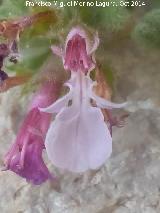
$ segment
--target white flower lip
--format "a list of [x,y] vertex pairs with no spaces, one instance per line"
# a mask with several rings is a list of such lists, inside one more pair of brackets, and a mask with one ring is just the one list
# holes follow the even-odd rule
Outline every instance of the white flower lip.
[[[95,95],[92,90],[93,85],[95,85],[95,81],[94,83],[89,76],[87,76],[82,72],[72,72],[71,79],[64,85],[69,86],[70,90],[67,95],[59,99],[52,105],[44,109],[39,109],[42,111],[52,113],[57,113],[55,119],[51,125],[46,136],[45,144],[47,153],[49,158],[54,165],[61,168],[74,172],[83,172],[90,169],[96,169],[103,165],[107,158],[111,155],[112,151],[112,138],[106,124],[102,113],[100,108],[119,108],[124,107],[126,103],[119,104],[113,103]],[[90,102],[91,98],[95,100],[97,107],[93,107]],[[69,100],[71,100],[73,104],[68,105]]]

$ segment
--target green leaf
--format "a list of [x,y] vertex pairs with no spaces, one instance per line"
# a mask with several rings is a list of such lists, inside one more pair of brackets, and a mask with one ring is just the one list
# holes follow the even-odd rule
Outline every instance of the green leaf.
[[17,17],[18,16],[22,16],[26,15],[30,8],[25,6],[25,1],[21,0],[3,0],[0,6],[0,19],[4,19]]
[[143,18],[137,25],[134,30],[133,34],[133,38],[141,45],[153,48],[160,48],[160,9],[154,9],[146,14]]
[[[128,10],[124,7],[120,6],[120,0],[115,0],[114,2],[118,6],[109,6],[104,8],[102,7],[81,7],[80,10],[79,10],[82,21],[93,27],[94,27],[97,29],[106,29],[112,31],[117,31],[121,29],[128,20],[129,16],[129,14]],[[107,1],[110,3],[114,1],[108,0],[110,1]]]

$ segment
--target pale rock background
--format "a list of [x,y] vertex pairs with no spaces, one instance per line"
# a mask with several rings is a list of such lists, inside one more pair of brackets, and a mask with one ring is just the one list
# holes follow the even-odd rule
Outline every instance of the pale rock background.
[[[159,108],[160,104],[160,70],[159,53],[155,53],[136,49],[132,43],[128,48],[122,47],[114,49],[108,51],[106,58],[115,71],[115,92],[114,100],[120,102],[125,100],[146,101],[143,105],[132,110],[124,128],[114,128],[113,133],[113,152],[112,156],[100,170],[94,172],[90,172],[80,175],[75,175],[63,172],[58,170],[48,163],[49,168],[59,177],[59,183],[46,183],[41,186],[32,186],[16,175],[10,172],[0,172],[0,212],[3,213],[160,213],[160,112]],[[0,158],[1,166],[3,166],[3,157],[15,137],[19,125],[25,114],[27,103],[30,98],[20,98],[20,87],[18,87],[0,95]]]

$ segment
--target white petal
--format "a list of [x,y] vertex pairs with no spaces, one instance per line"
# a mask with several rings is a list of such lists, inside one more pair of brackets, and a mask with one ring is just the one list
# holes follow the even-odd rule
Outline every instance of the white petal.
[[72,106],[65,109],[57,116],[55,120],[52,124],[47,134],[45,144],[47,153],[49,158],[55,166],[74,172],[83,172],[89,169],[96,169],[101,166],[110,155],[112,151],[112,139],[106,124],[105,124],[103,116],[101,110],[95,107],[89,107],[86,109],[81,108],[78,109]]
[[70,90],[68,94],[59,99],[51,105],[49,107],[45,108],[39,108],[40,111],[44,112],[53,113],[57,113],[61,111],[63,109],[70,99],[72,99],[73,89],[72,85],[68,83],[64,84],[69,87],[70,87]]
[[98,32],[96,32],[94,36],[94,40],[92,49],[90,50],[89,54],[93,54],[91,53],[95,52],[99,45],[99,39]]
[[101,108],[105,108],[109,109],[116,108],[123,108],[127,106],[129,104],[126,102],[119,104],[111,102],[103,98],[100,98],[102,97],[96,95],[93,91],[93,86],[97,84],[97,82],[93,82],[91,86],[88,91],[88,96],[94,100],[95,102],[96,100],[96,105]]
[[91,96],[92,99],[96,101],[97,106],[101,108],[105,108],[109,109],[116,108],[122,108],[126,107],[128,103],[126,102],[120,104],[114,103],[109,101],[94,94]]

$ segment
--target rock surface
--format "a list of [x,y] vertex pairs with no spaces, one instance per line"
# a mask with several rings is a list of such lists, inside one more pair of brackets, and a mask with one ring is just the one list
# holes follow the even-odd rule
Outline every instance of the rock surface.
[[[132,47],[117,50],[108,51],[108,60],[114,68],[116,79],[116,101],[127,100],[137,100],[146,101],[142,107],[134,108],[131,113],[124,128],[115,128],[113,131],[113,152],[112,156],[100,170],[79,175],[75,175],[59,171],[49,164],[49,168],[61,178],[59,180],[60,184],[56,183],[46,183],[41,186],[34,187],[10,172],[0,172],[0,212],[5,213],[91,213],[160,213],[160,113],[159,109],[160,103],[160,66],[158,54],[144,53],[144,51],[136,50]],[[0,95],[0,155],[1,165],[3,165],[2,160],[3,156],[14,139],[19,125],[25,113],[26,100],[18,98],[20,89],[18,87]]]

